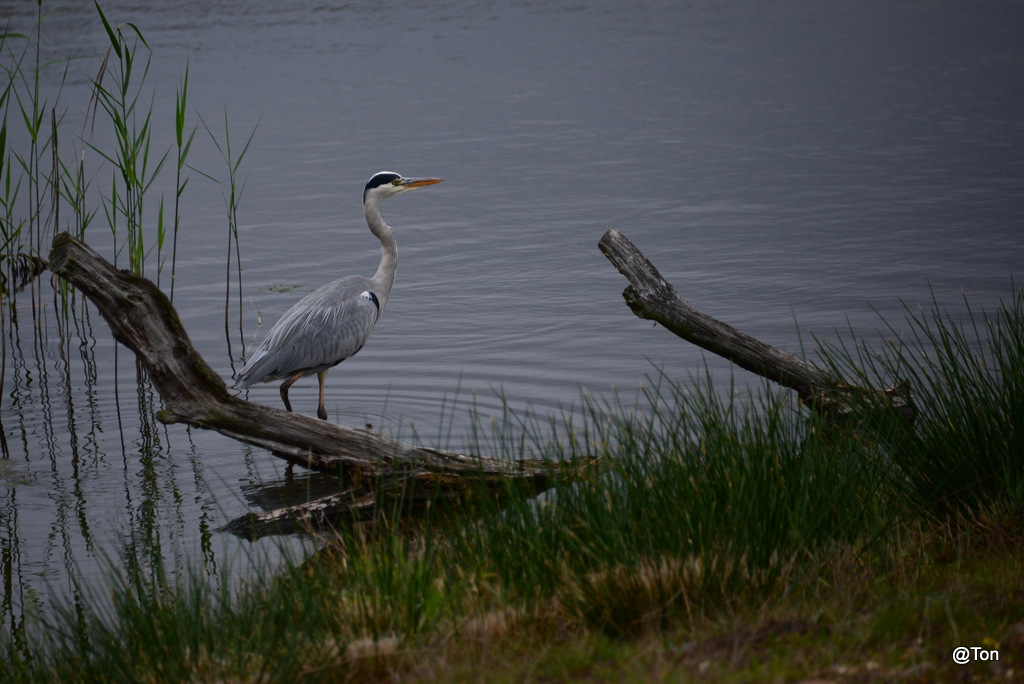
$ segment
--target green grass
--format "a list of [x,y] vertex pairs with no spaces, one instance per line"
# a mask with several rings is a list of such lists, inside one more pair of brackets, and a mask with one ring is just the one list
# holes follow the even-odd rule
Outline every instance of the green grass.
[[[179,235],[184,209],[182,201],[193,170],[207,180],[220,181],[187,163],[199,124],[190,122],[188,64],[175,93],[173,130],[161,131],[153,125],[158,91],[147,82],[153,54],[141,28],[132,23],[118,23],[94,0],[97,24],[103,27],[107,40],[99,55],[70,55],[47,62],[42,53],[50,14],[61,11],[60,4],[45,8],[40,0],[33,32],[0,31],[0,271],[9,283],[18,283],[19,255],[47,256],[53,236],[64,229],[82,239],[101,222],[114,236],[110,260],[162,283],[169,262],[169,293],[173,301]],[[228,278],[232,277],[232,249],[239,281],[241,271],[237,230],[241,188],[236,178],[252,137],[251,133],[242,150],[232,150],[226,111],[223,143],[203,124],[227,164]],[[89,79],[89,102],[65,102],[69,76],[77,73]],[[168,162],[174,163],[173,199],[167,200],[160,181]],[[0,293],[13,295],[18,288],[9,286]]]
[[991,313],[976,312],[966,300],[963,312],[955,319],[934,304],[929,311],[907,311],[908,331],[899,336],[893,329],[893,340],[879,349],[826,347],[824,356],[835,372],[861,384],[877,384],[882,377],[906,379],[913,386],[921,418],[913,429],[897,420],[886,426],[876,423],[870,427],[885,434],[890,455],[904,478],[905,494],[918,506],[939,517],[972,510],[1004,495],[1018,506],[1024,502],[1024,429],[1024,330],[1019,323],[1024,317],[1024,302],[1018,285],[1010,298]]
[[[51,13],[60,12],[63,4],[37,1],[35,23],[30,31],[0,30],[0,332],[17,325],[17,296],[34,281],[35,285],[28,293],[35,313],[43,295],[38,279],[54,236],[65,230],[86,241],[99,229],[111,232],[90,242],[111,244],[108,260],[167,286],[173,302],[179,234],[185,209],[182,201],[193,171],[209,181],[218,179],[189,165],[188,159],[198,128],[188,107],[189,71],[187,63],[175,93],[173,127],[163,131],[154,126],[157,91],[147,80],[153,55],[143,31],[133,23],[118,23],[94,0],[96,25],[102,27],[107,39],[96,54],[67,54],[50,59],[45,53],[61,49],[47,33]],[[225,307],[225,332],[231,353],[229,328],[232,270],[237,281],[238,329],[243,329],[238,224],[241,187],[236,178],[253,134],[240,151],[232,149],[226,112],[223,144],[206,128],[227,163],[228,250]],[[84,312],[88,307],[74,303],[75,292],[63,281],[57,281],[63,323],[74,312]],[[68,103],[69,84],[84,77],[89,92]],[[173,201],[165,196],[169,162],[174,164]]]
[[[854,429],[830,427],[772,388],[722,394],[708,381],[658,379],[637,408],[588,401],[585,421],[549,420],[510,415],[477,447],[512,456],[527,451],[592,463],[580,480],[538,500],[522,498],[500,511],[483,502],[473,509],[434,510],[429,518],[403,519],[396,511],[369,527],[342,526],[335,544],[232,592],[197,575],[179,587],[112,568],[109,591],[114,601],[87,601],[44,616],[3,647],[14,671],[22,681],[355,681],[396,676],[409,680],[603,680],[756,681],[818,677],[842,681],[907,679],[935,682],[972,675],[995,680],[1017,667],[1024,634],[1024,580],[1018,569],[1021,549],[1020,474],[1012,441],[1020,427],[1006,389],[1024,358],[1021,290],[1000,310],[955,321],[937,312],[912,316],[904,346],[857,352],[876,361],[863,383],[890,367],[914,382],[920,417],[912,430],[877,414]],[[986,478],[965,479],[931,497],[921,495],[931,484],[947,482],[936,470],[980,463]],[[950,653],[957,644],[1000,649],[1000,662],[954,665]],[[961,422],[983,421],[995,434],[975,442],[952,439]],[[822,352],[831,367],[863,368],[839,347]],[[973,417],[950,418],[969,407]]]
[[[152,186],[168,158],[170,147],[162,151],[152,128],[154,94],[145,83],[152,55],[141,30],[133,24],[118,25],[109,21],[97,3],[97,19],[105,29],[109,42],[105,55],[93,66],[77,55],[45,62],[40,49],[47,39],[45,29],[50,13],[60,8],[45,10],[39,1],[34,35],[11,32],[0,34],[0,49],[6,80],[0,82],[0,168],[2,172],[0,230],[5,261],[18,252],[46,256],[50,239],[59,230],[69,230],[81,237],[101,214],[115,237],[115,259],[124,254],[132,271],[145,274],[146,257],[155,249],[160,267],[165,236],[164,203],[160,197],[155,220],[148,209]],[[92,69],[90,101],[83,110],[74,110],[63,103],[64,90],[71,72]],[[182,135],[178,132],[178,170],[184,167],[190,140]],[[179,94],[178,129],[184,129],[184,88]],[[92,142],[104,130],[111,138],[110,147]],[[179,179],[179,194],[187,182]]]

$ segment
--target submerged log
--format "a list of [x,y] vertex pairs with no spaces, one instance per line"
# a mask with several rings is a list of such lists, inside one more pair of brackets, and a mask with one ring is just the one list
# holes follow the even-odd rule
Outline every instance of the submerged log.
[[881,405],[895,409],[902,417],[913,423],[917,413],[912,400],[909,383],[905,382],[881,388],[864,388],[847,385],[826,371],[811,366],[795,355],[771,346],[697,310],[682,298],[635,245],[613,227],[605,233],[599,242],[599,249],[630,282],[623,292],[623,297],[636,316],[659,323],[681,338],[726,359],[742,368],[795,391],[801,402],[835,422],[843,422],[866,405]]
[[246,516],[247,525],[236,527],[252,537],[308,524],[325,523],[344,511],[364,512],[399,498],[407,505],[444,499],[453,500],[485,493],[498,497],[514,488],[540,493],[568,474],[571,466],[540,460],[513,461],[464,454],[401,443],[370,430],[349,428],[319,419],[245,401],[231,393],[223,380],[196,351],[169,300],[151,281],[112,266],[96,252],[66,232],[55,237],[48,264],[52,272],[70,282],[92,302],[108,324],[117,340],[136,353],[165,406],[156,416],[164,423],[184,423],[198,428],[211,429],[242,442],[266,449],[290,463],[340,476],[345,493],[303,506],[294,506],[279,515]]

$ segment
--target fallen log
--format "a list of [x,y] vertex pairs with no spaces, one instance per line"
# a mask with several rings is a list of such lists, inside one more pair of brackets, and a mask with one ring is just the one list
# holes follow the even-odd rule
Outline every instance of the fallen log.
[[298,527],[326,524],[343,512],[357,512],[360,517],[400,496],[404,505],[428,504],[439,499],[454,500],[485,494],[498,497],[514,489],[538,493],[550,488],[574,467],[538,459],[514,461],[477,456],[400,443],[371,430],[345,427],[323,420],[245,401],[231,393],[222,379],[196,351],[168,298],[151,282],[126,270],[116,269],[93,250],[67,233],[56,235],[49,258],[50,270],[76,287],[92,302],[110,327],[116,339],[135,353],[165,406],[156,416],[164,423],[183,423],[199,428],[210,429],[247,444],[263,448],[292,464],[338,475],[343,493],[295,507],[277,515],[246,516],[246,523],[226,526],[254,537]]
[[841,423],[868,405],[879,405],[895,409],[899,415],[913,423],[918,413],[913,403],[909,383],[905,382],[881,388],[865,388],[848,385],[828,372],[812,366],[793,354],[773,347],[735,328],[697,310],[682,298],[635,245],[614,227],[604,233],[599,242],[599,249],[630,283],[623,292],[624,299],[636,316],[659,323],[681,338],[726,359],[742,368],[796,391],[800,401],[834,422]]

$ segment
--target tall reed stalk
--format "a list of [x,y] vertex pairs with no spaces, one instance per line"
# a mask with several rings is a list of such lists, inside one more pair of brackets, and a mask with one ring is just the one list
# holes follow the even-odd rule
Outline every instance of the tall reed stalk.
[[[70,230],[81,239],[100,210],[114,238],[113,261],[126,257],[130,270],[145,275],[147,257],[156,252],[158,285],[164,268],[164,250],[169,229],[172,234],[171,259],[172,295],[182,211],[181,198],[188,184],[187,162],[197,126],[187,127],[189,73],[187,66],[176,96],[174,125],[176,164],[172,222],[163,195],[156,199],[155,216],[150,208],[153,187],[170,155],[170,147],[162,151],[153,123],[155,92],[149,94],[146,84],[153,54],[143,32],[133,23],[113,24],[97,1],[93,3],[108,40],[108,47],[92,81],[91,98],[85,109],[81,133],[65,135],[69,110],[58,103],[70,70],[78,58],[72,56],[44,63],[41,49],[45,39],[44,25],[49,14],[38,0],[34,34],[0,32],[0,46],[7,80],[0,92],[0,272],[14,283],[18,261],[12,257],[21,252],[42,256],[48,249],[48,239],[59,230]],[[55,98],[44,97],[44,74],[59,69]],[[114,144],[95,142],[96,130],[108,127]],[[95,169],[87,168],[86,151],[96,154],[101,164]],[[11,118],[21,121],[22,130],[11,136]],[[102,165],[109,164],[110,177],[95,184],[105,173]]]
[[[146,194],[166,161],[169,151],[151,160],[153,136],[151,126],[152,100],[148,109],[139,106],[143,87],[151,62],[151,51],[141,31],[132,23],[114,27],[108,21],[99,4],[94,2],[111,45],[93,85],[96,101],[108,116],[114,132],[115,148],[112,154],[95,146],[90,146],[113,166],[109,195],[104,198],[104,209],[108,223],[116,239],[120,220],[124,222],[126,248],[131,270],[140,275],[145,273],[146,242],[144,224]],[[156,244],[162,245],[163,206],[162,201],[158,214]],[[145,49],[144,62],[139,66],[139,46]]]
[[187,64],[181,84],[176,94],[175,115],[175,137],[177,153],[176,158],[174,221],[172,243],[170,299],[173,303],[176,272],[178,237],[181,217],[180,202],[183,193],[188,182],[188,177],[182,178],[182,174],[197,128],[195,124],[186,136],[186,119],[189,70]]
[[235,272],[238,282],[237,292],[239,344],[243,354],[245,349],[243,323],[242,271],[238,227],[238,208],[244,188],[244,182],[239,183],[238,172],[258,129],[258,122],[253,128],[237,156],[232,148],[230,129],[226,110],[224,116],[224,142],[220,142],[208,124],[200,117],[201,123],[221,155],[228,172],[228,184],[223,196],[227,212],[228,224],[225,291],[225,305],[224,328],[229,357],[233,359],[231,336],[231,300],[232,256],[235,260]]

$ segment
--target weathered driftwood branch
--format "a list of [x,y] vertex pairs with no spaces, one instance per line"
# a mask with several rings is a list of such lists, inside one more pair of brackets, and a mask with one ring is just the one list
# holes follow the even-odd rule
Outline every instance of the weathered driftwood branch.
[[852,387],[844,384],[827,372],[809,365],[797,356],[766,344],[697,310],[679,296],[675,288],[664,279],[650,261],[620,232],[614,228],[606,231],[599,243],[600,250],[631,283],[623,292],[624,299],[638,317],[658,322],[680,337],[729,360],[742,368],[796,391],[802,402],[830,418],[841,420],[851,411],[851,405],[861,405],[865,396],[881,397],[907,419],[913,421],[917,413],[911,400],[909,384],[905,383],[879,389]]
[[[266,449],[293,464],[339,475],[348,491],[305,509],[296,506],[282,514],[263,515],[268,526],[286,518],[291,526],[327,520],[341,511],[364,511],[391,496],[416,497],[423,502],[472,496],[487,491],[499,496],[513,484],[540,492],[552,486],[559,477],[556,465],[542,460],[513,462],[399,443],[373,431],[343,427],[326,421],[249,402],[231,394],[221,378],[194,349],[170,301],[152,282],[109,264],[100,255],[65,232],[56,237],[49,258],[50,269],[85,294],[109,324],[116,339],[136,353],[164,404],[157,418],[166,423],[182,422],[196,427],[214,430],[240,441]],[[269,527],[259,525],[259,516],[247,518],[246,532],[256,535],[270,533]]]

